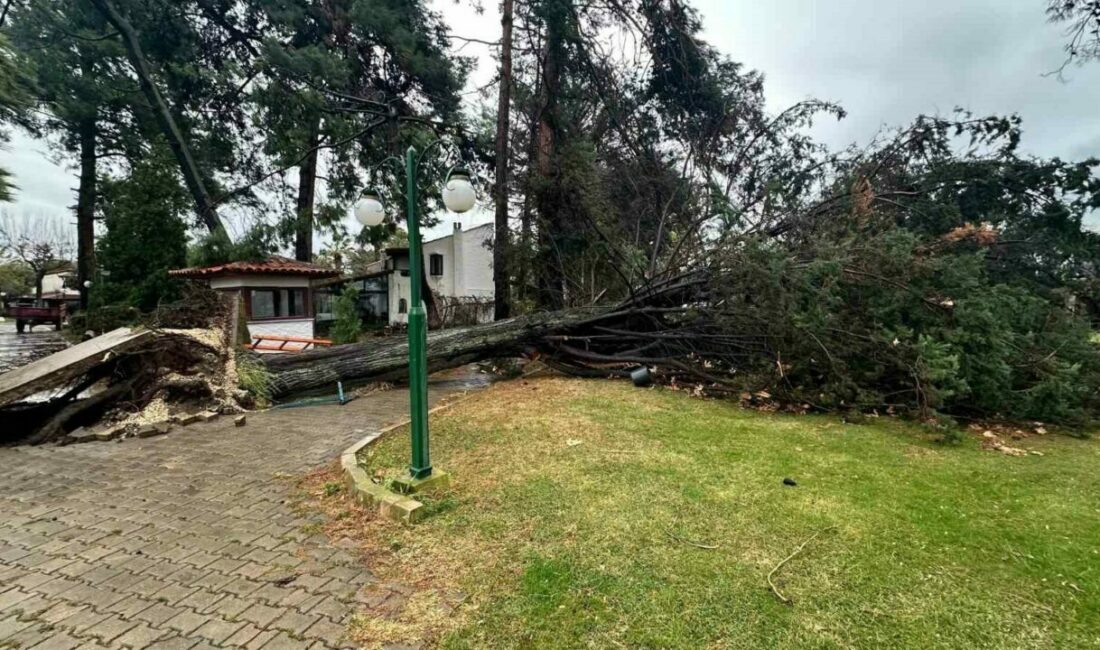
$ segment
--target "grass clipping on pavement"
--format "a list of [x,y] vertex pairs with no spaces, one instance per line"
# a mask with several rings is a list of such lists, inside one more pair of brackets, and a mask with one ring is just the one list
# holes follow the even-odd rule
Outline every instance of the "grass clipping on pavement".
[[[351,504],[333,468],[309,477],[303,485],[329,517],[326,532],[343,545],[357,545],[379,582],[351,631],[366,646],[420,642],[443,648],[562,648],[913,647],[1082,647],[1100,644],[1100,443],[1048,435],[1028,442],[1044,454],[1013,457],[982,450],[976,435],[955,446],[940,446],[921,428],[886,418],[856,426],[831,417],[758,413],[661,389],[638,390],[623,382],[546,378],[500,383],[432,418],[433,463],[453,474],[452,490],[425,500],[431,516],[411,527],[376,518]],[[408,459],[408,430],[397,430],[372,448],[364,463],[382,482],[401,473]]]

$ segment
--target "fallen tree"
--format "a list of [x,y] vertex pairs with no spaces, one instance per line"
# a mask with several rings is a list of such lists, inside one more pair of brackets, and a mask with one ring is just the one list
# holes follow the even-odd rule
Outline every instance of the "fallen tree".
[[[494,323],[429,334],[428,361],[432,371],[489,358],[526,354],[564,372],[588,376],[624,375],[641,365],[649,368],[657,381],[709,394],[731,394],[769,407],[829,411],[873,411],[922,417],[1003,418],[1083,425],[1100,413],[1100,347],[1091,342],[1090,312],[1100,305],[1100,236],[1082,227],[1083,218],[1100,203],[1100,180],[1092,172],[1098,161],[1075,163],[1021,159],[1013,151],[1018,136],[1013,121],[987,120],[958,123],[927,119],[878,150],[838,164],[819,200],[760,210],[746,226],[725,222],[677,233],[674,245],[644,275],[623,267],[599,294],[600,304],[526,315]],[[403,379],[408,357],[407,341],[399,336],[291,355],[250,355],[251,367],[261,367],[270,398],[283,399],[305,391],[330,390],[335,382]],[[202,366],[184,362],[182,371],[166,372],[153,352],[168,333],[161,331],[142,363],[159,367],[128,392],[134,407],[187,374],[203,374]],[[969,133],[988,148],[1003,142],[993,153],[956,155],[950,145],[958,133]],[[217,354],[228,361],[246,353],[225,343]],[[106,389],[127,380],[133,369],[106,377]],[[190,310],[203,315],[218,311],[193,297]],[[621,254],[605,261],[625,264],[638,257]]]
[[[690,274],[652,287],[617,305],[537,313],[486,324],[428,333],[427,355],[430,372],[488,359],[525,355],[539,358],[554,367],[570,373],[605,376],[624,373],[624,369],[645,364],[657,366],[666,381],[681,376],[694,381],[709,374],[670,353],[679,341],[706,335],[696,328],[675,324],[688,310],[685,303],[695,303],[704,298],[707,282],[704,274]],[[264,355],[259,357],[271,375],[272,396],[276,398],[330,386],[337,382],[402,379],[407,375],[408,343],[404,337],[389,337],[348,345],[322,348],[292,355]],[[712,382],[721,383],[723,379],[711,377]]]

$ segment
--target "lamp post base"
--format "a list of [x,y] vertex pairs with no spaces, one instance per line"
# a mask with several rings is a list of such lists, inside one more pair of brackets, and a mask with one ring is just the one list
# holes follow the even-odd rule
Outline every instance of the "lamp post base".
[[398,478],[393,481],[393,486],[395,490],[403,494],[421,494],[445,489],[449,487],[450,483],[450,475],[446,472],[436,469],[428,475],[420,478],[410,476]]

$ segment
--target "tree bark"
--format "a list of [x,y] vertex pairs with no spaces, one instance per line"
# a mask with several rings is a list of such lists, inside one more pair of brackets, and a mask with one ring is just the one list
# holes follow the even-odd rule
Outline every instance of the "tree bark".
[[502,29],[500,74],[496,134],[495,240],[493,250],[494,320],[506,319],[511,315],[510,282],[508,263],[510,248],[509,207],[509,141],[512,75],[512,40],[513,0],[503,0],[501,21]]
[[[273,398],[306,391],[335,386],[336,382],[382,380],[406,377],[409,360],[408,341],[403,337],[388,337],[355,344],[284,355],[264,355],[259,358],[272,374]],[[579,309],[567,311],[535,314],[471,327],[429,332],[427,354],[430,372],[463,365],[488,358],[513,356],[522,352],[529,346],[537,346],[545,336],[600,319],[608,310]]]
[[198,215],[210,232],[228,238],[228,234],[217,212],[182,132],[166,102],[156,86],[151,69],[139,43],[138,35],[128,20],[118,12],[110,0],[90,0],[108,22],[118,30],[129,60],[138,77],[141,90],[150,104],[163,133],[180,167],[185,183],[195,202]]
[[80,171],[76,211],[77,223],[77,278],[81,309],[88,309],[89,290],[85,285],[86,281],[93,280],[95,265],[95,250],[94,227],[97,186],[96,151],[97,127],[95,114],[81,118],[78,129],[80,156]]
[[296,227],[295,258],[300,261],[312,262],[313,251],[314,210],[318,155],[317,147],[320,127],[320,120],[318,116],[311,125],[307,145],[309,152],[299,168],[299,185],[297,201],[297,218]]
[[561,230],[561,198],[559,172],[557,168],[557,139],[559,124],[557,96],[560,89],[560,61],[562,42],[561,27],[556,19],[550,18],[547,22],[546,42],[542,54],[535,150],[535,169],[540,180],[535,199],[535,206],[539,217],[538,232],[538,252],[536,256],[536,267],[539,305],[547,309],[557,310],[564,306],[564,276],[557,244],[557,240]]

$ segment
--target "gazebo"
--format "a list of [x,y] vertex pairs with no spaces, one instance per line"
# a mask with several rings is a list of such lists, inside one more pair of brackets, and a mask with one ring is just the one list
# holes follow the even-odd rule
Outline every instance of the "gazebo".
[[242,299],[250,335],[314,339],[313,281],[339,275],[338,271],[283,257],[272,257],[260,262],[235,262],[212,266],[169,270],[169,276],[207,282],[213,290],[237,292]]

